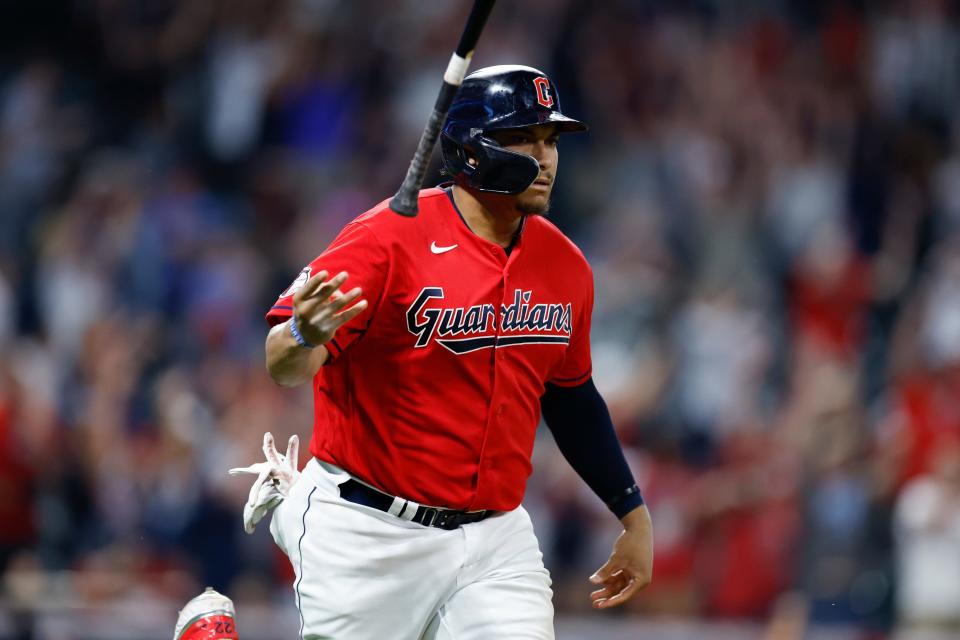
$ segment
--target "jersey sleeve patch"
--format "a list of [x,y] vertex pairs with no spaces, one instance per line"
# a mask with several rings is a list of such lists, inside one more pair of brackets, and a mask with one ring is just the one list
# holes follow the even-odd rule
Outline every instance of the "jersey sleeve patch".
[[285,291],[279,296],[282,298],[290,296],[294,294],[305,286],[310,277],[312,268],[308,266],[303,269]]

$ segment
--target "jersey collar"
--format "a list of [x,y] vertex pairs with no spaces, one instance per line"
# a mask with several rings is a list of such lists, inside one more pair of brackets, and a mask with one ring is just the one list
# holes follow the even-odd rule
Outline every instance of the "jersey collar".
[[[470,227],[456,203],[452,191],[453,182],[446,182],[437,186],[446,193],[451,205],[466,229],[468,231],[479,239],[488,242],[490,242],[478,236]],[[527,216],[523,216],[517,229],[509,245],[505,248],[501,247],[505,252],[509,256],[514,248],[518,245],[526,223]]]

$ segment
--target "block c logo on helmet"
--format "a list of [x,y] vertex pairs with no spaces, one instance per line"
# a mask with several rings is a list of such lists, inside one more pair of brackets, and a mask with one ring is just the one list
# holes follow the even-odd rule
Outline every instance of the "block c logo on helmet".
[[554,104],[554,99],[550,92],[549,80],[544,75],[533,79],[536,91],[538,103],[545,107],[552,107]]

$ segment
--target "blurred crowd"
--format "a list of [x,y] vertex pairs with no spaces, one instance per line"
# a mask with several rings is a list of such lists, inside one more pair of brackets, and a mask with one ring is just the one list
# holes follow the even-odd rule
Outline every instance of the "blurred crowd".
[[[552,74],[566,111],[592,125],[588,135],[564,138],[552,219],[583,247],[595,270],[594,370],[653,515],[656,532],[655,584],[618,615],[791,620],[846,625],[873,639],[924,628],[960,633],[960,2],[944,0],[856,1],[646,0],[500,0],[472,64],[528,63]],[[470,3],[466,0],[377,2],[373,0],[65,0],[13,4],[0,25],[0,560],[2,601],[28,639],[32,603],[48,598],[92,604],[154,598],[184,601],[208,583],[244,602],[287,602],[292,572],[264,529],[247,537],[239,520],[248,485],[225,472],[258,459],[262,431],[308,434],[312,415],[309,392],[278,389],[264,372],[265,313],[277,295],[350,219],[393,193],[403,175]],[[569,468],[546,433],[539,439],[527,499],[554,582],[558,613],[589,609],[587,577],[605,560],[619,525]]]

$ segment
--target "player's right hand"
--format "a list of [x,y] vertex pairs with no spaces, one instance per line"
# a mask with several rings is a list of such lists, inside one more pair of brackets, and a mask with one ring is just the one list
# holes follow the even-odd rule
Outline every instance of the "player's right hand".
[[348,274],[344,271],[327,281],[328,272],[324,270],[319,272],[309,280],[293,297],[294,316],[300,333],[307,342],[313,345],[324,345],[332,339],[338,328],[366,309],[368,304],[364,298],[353,304],[362,294],[362,290],[357,286],[345,294],[339,289],[348,278]]

